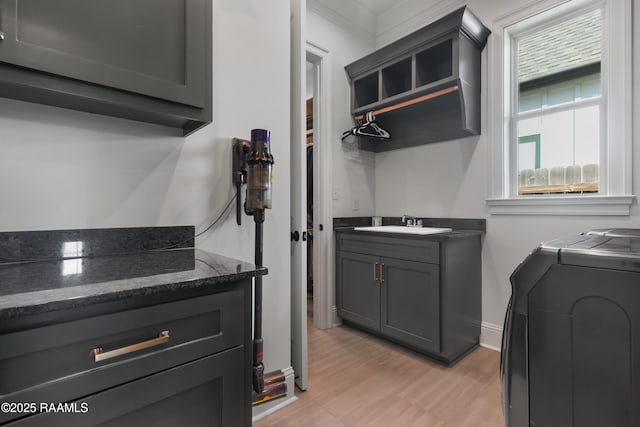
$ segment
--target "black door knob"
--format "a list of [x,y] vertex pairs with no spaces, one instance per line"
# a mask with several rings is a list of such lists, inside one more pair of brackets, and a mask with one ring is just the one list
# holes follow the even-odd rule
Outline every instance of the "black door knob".
[[297,231],[292,232],[291,235],[291,240],[296,242],[299,241],[300,237],[300,235],[299,231],[295,230]]
[[302,241],[306,241],[307,239],[307,232],[303,232],[302,235]]

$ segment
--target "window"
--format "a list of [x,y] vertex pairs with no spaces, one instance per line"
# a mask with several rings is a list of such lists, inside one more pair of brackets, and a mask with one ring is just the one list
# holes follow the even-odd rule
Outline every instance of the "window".
[[628,215],[631,202],[631,125],[630,0],[578,1],[548,0],[536,3],[496,22],[489,52],[489,120],[489,137],[491,186],[488,203],[492,213],[591,214]]
[[[515,91],[513,99],[510,129],[516,133],[518,146],[516,150],[518,183],[518,194],[545,194],[599,192],[599,178],[583,171],[599,171],[600,131],[603,127],[604,99],[601,90],[601,75],[600,71],[602,38],[601,25],[601,8],[579,12],[576,16],[571,16],[543,28],[536,27],[532,33],[512,36],[512,48],[516,51],[511,65]],[[535,140],[529,135],[535,132]]]

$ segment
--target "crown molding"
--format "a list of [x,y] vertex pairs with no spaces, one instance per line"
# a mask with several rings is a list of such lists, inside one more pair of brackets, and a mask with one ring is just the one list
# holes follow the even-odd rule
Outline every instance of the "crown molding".
[[353,0],[307,0],[307,9],[347,31],[364,40],[368,40],[372,43],[376,41],[376,15],[372,12]]
[[461,0],[404,0],[385,12],[380,13],[377,17],[376,28],[376,48],[382,47],[409,34],[418,29],[442,17],[460,7],[465,5],[467,1]]

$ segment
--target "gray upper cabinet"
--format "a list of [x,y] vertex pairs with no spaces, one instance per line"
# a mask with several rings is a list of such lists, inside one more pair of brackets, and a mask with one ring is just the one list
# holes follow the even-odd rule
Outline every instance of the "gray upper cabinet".
[[186,134],[211,121],[211,59],[212,55],[211,0],[55,0],[3,0],[0,4],[0,30],[5,35],[0,44],[0,96],[183,128]]
[[490,32],[467,7],[463,7],[446,16],[346,66],[351,86],[351,112],[356,122],[361,122],[368,112],[374,112],[376,123],[391,134],[390,140],[360,137],[358,142],[361,149],[379,152],[480,134],[481,54]]

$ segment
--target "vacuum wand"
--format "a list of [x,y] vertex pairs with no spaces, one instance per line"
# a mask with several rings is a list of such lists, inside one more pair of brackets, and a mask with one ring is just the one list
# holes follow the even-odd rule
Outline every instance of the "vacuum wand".
[[[254,278],[254,326],[253,351],[253,387],[256,393],[262,393],[264,386],[263,344],[262,331],[262,276],[259,275]],[[256,267],[262,267],[263,250],[263,237],[264,209],[261,209],[254,213],[255,231],[255,263]]]
[[[270,152],[270,131],[261,129],[252,129],[249,152],[246,159],[247,187],[245,205],[245,213],[253,216],[255,224],[255,267],[262,267],[263,261],[263,225],[265,217],[265,209],[271,209],[271,184],[273,157]],[[264,388],[263,342],[262,333],[262,276],[258,275],[254,280],[254,327],[253,350],[253,387],[256,393],[262,393]]]

